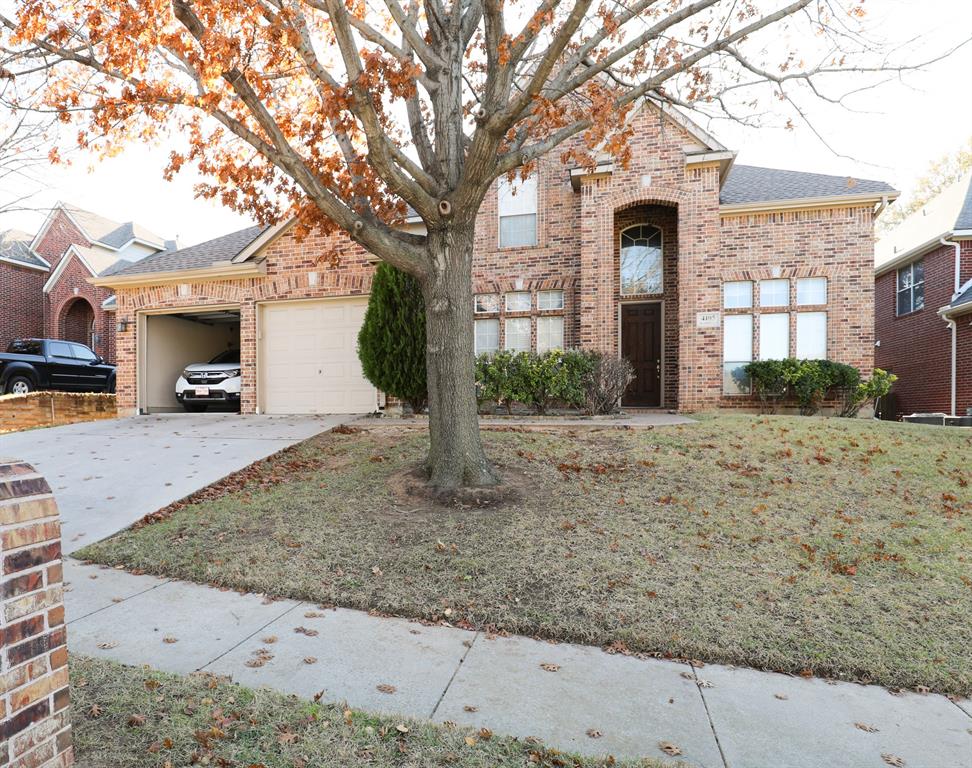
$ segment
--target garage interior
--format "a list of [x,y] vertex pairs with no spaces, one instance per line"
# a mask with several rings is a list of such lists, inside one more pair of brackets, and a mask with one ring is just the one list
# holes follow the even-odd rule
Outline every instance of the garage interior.
[[195,363],[205,363],[227,349],[240,349],[240,314],[238,309],[189,310],[166,314],[148,314],[143,316],[144,323],[140,337],[138,376],[139,380],[139,409],[141,413],[182,412],[182,408],[175,396],[176,383],[185,366]]

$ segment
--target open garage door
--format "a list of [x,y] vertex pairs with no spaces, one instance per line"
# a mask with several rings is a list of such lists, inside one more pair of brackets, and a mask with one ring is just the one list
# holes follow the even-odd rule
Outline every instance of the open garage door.
[[367,306],[367,298],[265,303],[260,318],[259,393],[263,412],[270,414],[359,413],[373,412],[377,406],[377,390],[363,375],[357,353],[357,337]]
[[[140,319],[138,373],[139,409],[141,413],[153,413],[182,411],[183,407],[176,395],[178,381],[188,366],[207,363],[221,356],[228,360],[240,350],[240,317],[238,308],[218,309],[181,310],[163,314],[144,314]],[[210,389],[206,396],[214,402],[196,405],[193,410],[222,407],[233,408],[238,406],[238,386],[219,388],[223,382],[214,375],[198,385]],[[215,402],[224,389],[236,389],[235,401],[219,402]]]

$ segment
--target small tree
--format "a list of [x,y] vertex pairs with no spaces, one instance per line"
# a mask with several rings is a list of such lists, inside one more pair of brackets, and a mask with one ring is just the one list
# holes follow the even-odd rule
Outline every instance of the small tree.
[[426,371],[426,321],[423,296],[419,284],[414,278],[389,264],[383,262],[378,265],[374,277],[368,307],[358,338],[358,353],[365,377],[385,393],[408,402],[415,414],[421,412],[428,401]]

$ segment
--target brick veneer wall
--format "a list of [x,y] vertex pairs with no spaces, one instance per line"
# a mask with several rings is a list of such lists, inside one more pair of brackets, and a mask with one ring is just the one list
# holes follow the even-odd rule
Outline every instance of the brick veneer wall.
[[25,462],[0,459],[0,557],[2,582],[0,612],[0,765],[16,768],[62,768],[74,764],[69,710],[68,667],[63,600],[63,579],[58,512],[48,484]]
[[43,304],[41,300],[43,286],[49,276],[48,272],[18,266],[5,262],[0,262],[0,351],[5,350],[12,340],[19,338],[42,336],[44,328]]
[[97,342],[91,346],[90,340],[81,342],[93,347],[94,351],[110,362],[114,362],[116,357],[115,342],[115,322],[114,313],[102,310],[102,304],[113,292],[105,288],[93,286],[86,281],[92,276],[75,255],[71,255],[70,261],[49,293],[44,297],[45,319],[45,336],[52,338],[71,338],[75,340],[87,335],[65,325],[70,322],[69,313],[73,304],[79,301],[85,301],[91,306],[94,317],[93,331],[97,336]]
[[115,395],[108,394],[51,392],[34,392],[23,395],[8,395],[0,396],[0,432],[16,431],[38,427],[43,427],[114,418],[117,416]]
[[[895,394],[898,415],[918,412],[951,412],[951,330],[936,311],[950,302],[954,288],[954,249],[950,246],[941,246],[923,256],[925,281],[924,308],[900,317],[896,313],[896,290],[897,270],[890,270],[875,279],[875,337],[881,344],[875,351],[875,365],[898,375],[898,380],[891,391]],[[960,416],[972,405],[972,369],[969,362],[972,358],[970,316],[958,317],[959,334],[957,410]],[[972,241],[964,241],[961,250],[962,271],[961,284],[972,278]]]

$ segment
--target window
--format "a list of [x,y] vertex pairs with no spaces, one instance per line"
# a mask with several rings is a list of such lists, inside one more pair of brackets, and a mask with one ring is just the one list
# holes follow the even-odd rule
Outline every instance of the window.
[[727,315],[723,320],[723,391],[727,395],[750,394],[750,381],[743,369],[746,364],[752,361],[753,319],[752,315]]
[[527,312],[531,310],[532,305],[530,292],[510,292],[505,295],[506,312]]
[[7,353],[12,354],[43,355],[43,346],[41,340],[29,339],[19,339],[11,342],[7,349]]
[[923,261],[918,261],[897,270],[897,315],[901,316],[922,309],[924,305],[924,276]]
[[564,310],[564,292],[561,290],[548,290],[538,292],[538,310]]
[[70,344],[73,356],[77,359],[88,362],[93,361],[98,358],[88,347],[78,344]]
[[513,351],[529,351],[531,347],[531,322],[530,318],[510,318],[505,321],[505,349]]
[[760,307],[784,307],[789,305],[789,279],[760,280]]
[[781,360],[789,357],[789,313],[766,313],[759,316],[759,360]]
[[821,278],[801,278],[797,280],[797,304],[801,306],[810,305],[825,305],[827,302],[827,278],[819,277]]
[[752,308],[752,282],[747,281],[724,282],[723,293],[723,309]]
[[797,314],[796,331],[796,357],[800,359],[827,359],[827,314],[823,312],[801,312]]
[[652,225],[637,225],[626,229],[621,234],[620,261],[621,295],[650,294],[658,294],[663,292],[662,232]]
[[537,318],[537,352],[544,352],[555,349],[563,349],[564,329],[564,318],[561,316],[546,316]]
[[496,352],[499,347],[499,320],[495,319],[482,319],[475,321],[474,325],[475,331],[474,350],[477,355],[484,353],[489,353]]
[[64,342],[53,341],[49,343],[49,353],[51,356],[63,358],[72,358],[74,357],[69,344]]
[[477,294],[474,298],[474,309],[475,313],[495,313],[499,311],[499,294]]
[[499,247],[533,246],[537,244],[537,175],[533,174],[525,180],[516,179],[511,183],[504,176],[498,180],[499,237]]

